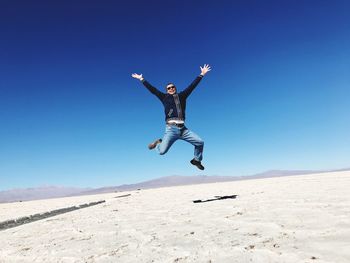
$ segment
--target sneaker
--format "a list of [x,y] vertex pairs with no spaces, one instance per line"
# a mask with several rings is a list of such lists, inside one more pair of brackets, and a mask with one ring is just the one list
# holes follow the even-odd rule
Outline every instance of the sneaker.
[[190,162],[191,164],[196,166],[198,169],[203,170],[205,169],[203,165],[202,166],[201,162],[194,159],[193,158]]
[[158,139],[152,143],[149,144],[148,147],[150,150],[154,149],[157,145],[158,144],[162,142],[162,139]]

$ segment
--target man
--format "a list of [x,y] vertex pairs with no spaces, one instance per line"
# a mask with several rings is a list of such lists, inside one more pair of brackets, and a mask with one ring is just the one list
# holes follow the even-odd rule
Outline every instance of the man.
[[201,170],[205,170],[201,162],[202,160],[204,142],[198,135],[188,129],[185,125],[185,120],[186,100],[207,72],[211,70],[209,65],[206,64],[202,67],[200,67],[201,73],[186,89],[181,92],[177,93],[177,88],[173,83],[169,83],[166,87],[166,94],[160,91],[154,87],[147,81],[143,78],[142,74],[132,74],[132,77],[141,81],[146,88],[160,100],[163,104],[165,111],[166,130],[163,139],[158,139],[147,146],[151,150],[156,148],[159,154],[164,155],[176,140],[181,139],[186,141],[194,145],[194,158],[189,162]]

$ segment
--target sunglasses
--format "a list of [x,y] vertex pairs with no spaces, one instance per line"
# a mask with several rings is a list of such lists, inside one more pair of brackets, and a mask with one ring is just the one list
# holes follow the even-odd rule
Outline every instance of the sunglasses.
[[176,87],[174,86],[169,86],[171,87],[167,87],[167,90],[174,89]]

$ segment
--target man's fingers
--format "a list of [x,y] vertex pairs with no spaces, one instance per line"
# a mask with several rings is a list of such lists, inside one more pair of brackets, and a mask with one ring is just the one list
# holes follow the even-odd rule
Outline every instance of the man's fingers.
[[138,75],[140,74],[133,73],[131,76],[135,78],[141,78],[142,76],[142,74]]
[[210,68],[209,64],[204,64],[203,68],[201,65],[200,67],[201,71],[205,73],[211,70],[211,66]]

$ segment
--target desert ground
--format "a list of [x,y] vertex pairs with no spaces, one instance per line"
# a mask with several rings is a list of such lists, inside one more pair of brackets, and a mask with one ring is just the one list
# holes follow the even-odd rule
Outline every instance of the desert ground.
[[[34,214],[105,199],[105,203],[81,209],[0,231],[0,263],[17,262],[180,262],[230,262],[248,263],[283,262],[350,263],[350,171],[306,175],[290,176],[207,184],[171,187],[96,195],[0,204],[0,222]],[[215,200],[217,196],[231,196],[237,194],[236,198],[219,199]],[[215,199],[207,202],[194,203],[193,200],[202,200]]]

